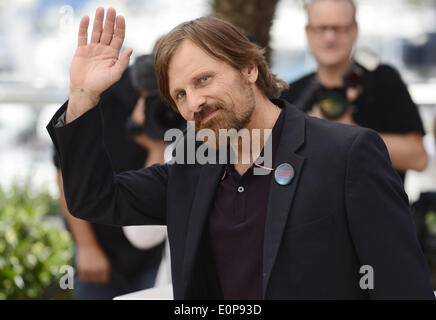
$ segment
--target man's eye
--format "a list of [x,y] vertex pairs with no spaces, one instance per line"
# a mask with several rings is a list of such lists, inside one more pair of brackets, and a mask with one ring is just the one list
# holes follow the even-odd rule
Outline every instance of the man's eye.
[[210,79],[210,76],[204,76],[200,78],[200,83],[203,83]]
[[182,99],[185,95],[185,93],[186,92],[182,91],[180,92],[176,95],[176,99],[178,100]]

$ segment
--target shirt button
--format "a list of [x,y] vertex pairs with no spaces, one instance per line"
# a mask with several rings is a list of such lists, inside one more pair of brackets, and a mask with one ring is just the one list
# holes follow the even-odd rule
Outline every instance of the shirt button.
[[239,194],[240,193],[244,192],[244,187],[243,186],[239,186],[237,190],[238,190]]

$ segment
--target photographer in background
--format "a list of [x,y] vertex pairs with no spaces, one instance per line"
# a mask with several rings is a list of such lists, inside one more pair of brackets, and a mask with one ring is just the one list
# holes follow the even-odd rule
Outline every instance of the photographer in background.
[[164,163],[163,155],[166,145],[163,139],[166,130],[173,128],[183,128],[185,123],[183,118],[163,102],[160,97],[156,78],[154,70],[154,60],[153,55],[143,55],[136,58],[134,65],[130,67],[130,79],[133,86],[140,94],[131,116],[127,119],[126,126],[129,133],[137,144],[148,150],[148,155],[146,167],[156,163]]
[[282,97],[313,116],[333,121],[370,128],[378,132],[386,144],[393,165],[404,181],[405,171],[409,169],[420,171],[425,169],[427,162],[427,157],[423,144],[424,129],[418,111],[397,71],[388,65],[379,65],[374,56],[364,52],[358,52],[350,59],[354,45],[357,39],[358,27],[356,20],[356,8],[353,0],[312,0],[307,7],[308,21],[306,32],[309,46],[318,64],[317,71],[291,83],[288,91],[284,92]]

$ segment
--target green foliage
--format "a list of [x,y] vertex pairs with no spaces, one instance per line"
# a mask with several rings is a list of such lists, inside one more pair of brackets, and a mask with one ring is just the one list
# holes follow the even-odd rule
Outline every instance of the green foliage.
[[0,187],[0,299],[40,299],[49,286],[63,275],[58,272],[62,265],[71,264],[71,260],[73,248],[70,234],[61,227],[49,222],[49,218],[60,211],[56,200],[46,191],[32,192],[28,185],[24,186],[15,183],[8,193]]
[[425,222],[427,230],[431,233],[436,235],[436,212],[434,211],[430,211],[426,214],[425,218]]

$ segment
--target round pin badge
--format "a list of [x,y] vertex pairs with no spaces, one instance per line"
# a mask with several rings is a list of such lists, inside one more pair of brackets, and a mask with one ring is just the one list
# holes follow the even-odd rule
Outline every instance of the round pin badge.
[[289,164],[288,163],[284,163],[280,165],[275,169],[274,177],[276,182],[280,185],[289,185],[292,180],[295,174],[294,168]]

